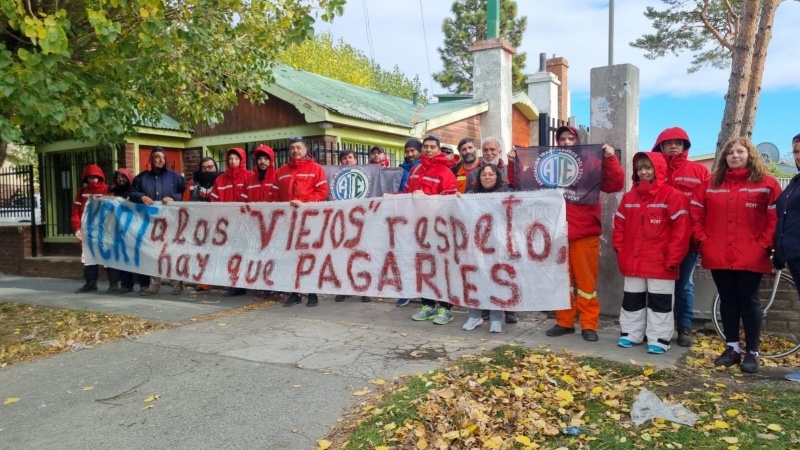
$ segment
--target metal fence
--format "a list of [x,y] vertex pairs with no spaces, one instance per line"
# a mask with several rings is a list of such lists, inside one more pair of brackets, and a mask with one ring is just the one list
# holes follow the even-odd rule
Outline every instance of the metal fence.
[[32,255],[36,256],[36,227],[37,219],[41,217],[40,210],[40,197],[35,193],[34,178],[34,166],[14,166],[0,169],[0,222],[30,222],[32,237],[31,241],[32,249]]
[[59,237],[70,236],[74,234],[71,225],[71,217],[72,207],[77,190],[82,186],[81,175],[84,167],[89,164],[96,164],[101,167],[109,184],[113,169],[112,153],[110,149],[92,149],[76,152],[51,154],[43,155],[40,173],[43,188],[42,197],[48,217],[54,219],[46,222],[46,237]]

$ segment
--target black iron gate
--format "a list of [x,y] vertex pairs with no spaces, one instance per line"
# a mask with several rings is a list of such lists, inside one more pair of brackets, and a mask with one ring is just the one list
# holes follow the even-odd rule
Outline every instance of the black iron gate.
[[34,178],[34,166],[25,166],[10,167],[0,170],[0,222],[31,222],[31,247],[32,255],[36,257],[37,251],[36,244],[37,238],[36,231],[37,211],[41,211],[40,206],[40,197],[35,193]]

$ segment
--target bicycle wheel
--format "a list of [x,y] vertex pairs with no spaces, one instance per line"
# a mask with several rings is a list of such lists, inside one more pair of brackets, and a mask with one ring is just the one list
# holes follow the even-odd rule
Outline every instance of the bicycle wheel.
[[[780,273],[776,276],[763,277],[759,295],[762,305],[763,318],[760,348],[760,356],[767,358],[778,358],[790,355],[800,350],[800,321],[796,317],[800,308],[800,300],[793,279],[788,274]],[[721,301],[718,293],[715,293],[712,308],[712,322],[718,334],[725,340],[720,311]],[[740,336],[740,341],[744,340],[743,331]]]

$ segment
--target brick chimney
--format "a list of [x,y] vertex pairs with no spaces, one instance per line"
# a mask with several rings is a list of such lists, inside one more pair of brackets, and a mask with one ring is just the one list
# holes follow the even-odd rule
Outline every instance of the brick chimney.
[[558,117],[559,121],[566,121],[570,115],[570,96],[568,86],[568,71],[569,65],[567,60],[562,57],[555,57],[546,60],[546,68],[547,72],[554,74],[560,82],[560,86],[558,88]]

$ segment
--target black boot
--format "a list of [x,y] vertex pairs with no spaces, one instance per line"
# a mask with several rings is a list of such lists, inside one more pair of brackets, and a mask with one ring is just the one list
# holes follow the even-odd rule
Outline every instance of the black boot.
[[97,291],[97,286],[96,281],[86,281],[86,283],[81,287],[74,292],[77,293],[84,293],[88,292]]
[[314,307],[318,305],[318,298],[317,294],[308,294],[307,305],[307,307]]

